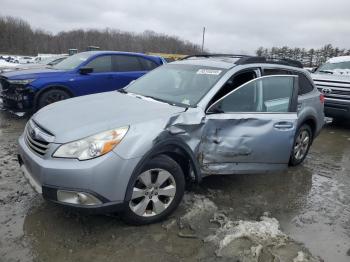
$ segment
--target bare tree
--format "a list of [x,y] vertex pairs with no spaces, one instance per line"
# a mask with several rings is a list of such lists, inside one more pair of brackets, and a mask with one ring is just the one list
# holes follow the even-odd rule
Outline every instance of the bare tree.
[[304,66],[312,67],[321,65],[322,63],[326,62],[329,58],[333,57],[346,55],[350,55],[350,50],[342,49],[334,47],[330,44],[328,44],[318,49],[310,48],[312,49],[298,48],[292,48],[285,46],[281,47],[272,47],[271,49],[267,49],[263,47],[259,47],[255,53],[259,56],[264,56],[270,58],[286,58],[298,60],[303,63]]
[[113,50],[139,52],[156,52],[180,54],[186,54],[201,53],[201,49],[199,45],[180,39],[179,37],[148,31],[138,34],[107,28],[104,30],[94,30],[96,29],[63,31],[55,34],[39,29],[33,30],[29,24],[21,19],[13,17],[0,17],[0,53],[35,55],[39,53],[65,53],[71,48],[75,48],[81,51],[85,51],[88,46],[98,46],[103,50]]

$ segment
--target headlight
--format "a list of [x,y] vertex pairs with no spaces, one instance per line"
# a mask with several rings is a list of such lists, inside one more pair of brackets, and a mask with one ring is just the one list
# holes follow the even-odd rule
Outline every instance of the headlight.
[[18,80],[9,80],[11,79],[7,80],[10,84],[25,85],[30,83],[34,81],[36,79],[32,79]]
[[98,157],[103,155],[113,150],[116,145],[119,144],[127,132],[130,127],[122,127],[120,128],[111,130],[100,133],[83,139],[64,144],[57,149],[53,155],[53,157],[60,158],[73,158],[81,160],[86,160]]

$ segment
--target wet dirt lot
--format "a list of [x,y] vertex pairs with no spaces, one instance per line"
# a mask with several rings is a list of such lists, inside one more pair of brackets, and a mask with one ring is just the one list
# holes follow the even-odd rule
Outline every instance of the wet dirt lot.
[[218,176],[206,178],[201,185],[195,186],[188,191],[179,209],[164,223],[140,227],[127,226],[116,216],[91,216],[75,213],[46,202],[36,195],[22,176],[16,158],[16,140],[23,130],[26,119],[18,118],[0,111],[0,261],[199,261],[350,261],[350,124],[327,124],[314,144],[304,165],[280,173],[257,175]]

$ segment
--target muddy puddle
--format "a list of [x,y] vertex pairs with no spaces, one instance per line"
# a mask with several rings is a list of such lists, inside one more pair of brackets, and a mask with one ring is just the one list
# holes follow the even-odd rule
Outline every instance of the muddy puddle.
[[34,193],[22,176],[16,160],[16,140],[24,128],[25,120],[0,111],[0,261],[204,261],[296,261],[350,261],[350,125],[327,125],[315,142],[304,165],[279,174],[220,176],[206,178],[201,185],[192,187],[186,194],[179,209],[165,222],[149,226],[137,227],[125,225],[116,215],[102,216],[90,216],[72,212],[44,201]]

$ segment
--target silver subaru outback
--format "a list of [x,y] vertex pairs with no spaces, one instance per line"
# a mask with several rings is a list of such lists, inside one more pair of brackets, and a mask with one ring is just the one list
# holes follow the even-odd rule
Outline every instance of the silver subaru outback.
[[28,122],[24,132],[19,139],[19,162],[26,178],[35,189],[46,199],[56,203],[80,209],[103,212],[119,211],[127,222],[135,224],[149,224],[163,219],[176,209],[183,196],[186,183],[199,182],[208,175],[241,174],[275,171],[285,168],[289,165],[298,165],[304,160],[315,137],[319,134],[324,122],[323,97],[316,89],[309,74],[292,61],[269,61],[263,58],[231,55],[204,55],[191,57],[162,66],[130,84],[122,90],[85,96],[54,103],[40,110]]

